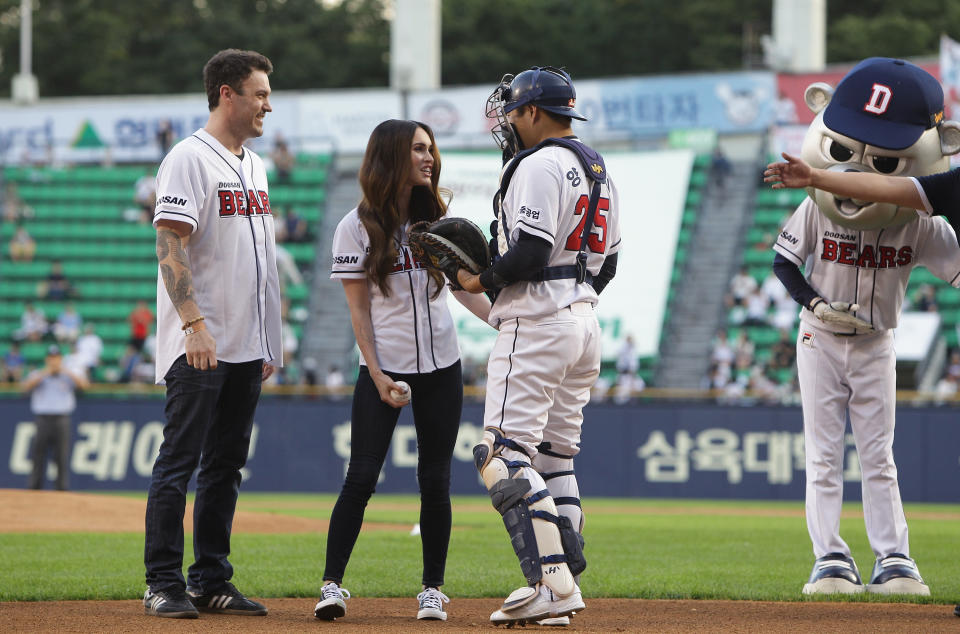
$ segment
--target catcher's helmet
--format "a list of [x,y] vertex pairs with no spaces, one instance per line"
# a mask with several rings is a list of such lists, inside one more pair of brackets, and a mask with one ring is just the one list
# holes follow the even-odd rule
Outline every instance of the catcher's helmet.
[[505,114],[528,103],[556,114],[582,120],[588,120],[575,109],[576,93],[571,77],[564,70],[547,66],[549,67],[533,67],[516,75],[504,90],[502,96]]

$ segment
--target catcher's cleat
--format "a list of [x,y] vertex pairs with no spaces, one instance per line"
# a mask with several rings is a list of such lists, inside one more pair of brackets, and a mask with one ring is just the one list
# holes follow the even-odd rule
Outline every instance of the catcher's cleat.
[[349,591],[340,587],[335,583],[331,581],[325,584],[322,588],[320,601],[316,604],[314,612],[315,618],[323,620],[332,620],[345,616],[345,599],[349,599],[351,595]]
[[223,614],[246,616],[265,616],[268,612],[267,608],[263,605],[246,597],[240,593],[231,583],[227,582],[217,590],[205,592],[197,588],[187,588],[187,594],[191,603],[200,611]]
[[153,592],[148,588],[143,596],[144,612],[148,615],[169,618],[188,618],[195,619],[199,617],[197,609],[188,598],[184,590],[180,588]]
[[531,623],[535,623],[542,620],[568,616],[586,609],[578,586],[572,594],[564,598],[557,597],[547,585],[539,585],[534,587],[527,586],[516,590],[508,596],[500,610],[491,614],[490,621],[495,625],[505,625],[509,627]]
[[802,592],[807,595],[814,594],[852,594],[864,592],[864,588],[857,568],[853,559],[841,553],[831,553],[817,559],[813,567],[808,583],[804,585]]
[[924,582],[914,561],[905,555],[898,553],[894,553],[878,560],[875,564],[870,582],[867,586],[867,591],[880,594],[904,594],[928,596],[930,592],[929,588]]
[[957,617],[960,617],[960,604],[958,604],[955,608],[954,613]]

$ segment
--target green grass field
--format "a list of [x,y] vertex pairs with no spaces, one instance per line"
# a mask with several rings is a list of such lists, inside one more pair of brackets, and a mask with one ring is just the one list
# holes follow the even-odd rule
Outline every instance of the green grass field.
[[[588,499],[584,501],[587,568],[581,583],[585,597],[742,599],[797,601],[813,561],[800,502],[709,501]],[[131,599],[143,595],[142,534],[6,534],[0,534],[0,600]],[[452,597],[502,597],[524,583],[498,514],[485,497],[456,497],[445,590]],[[316,597],[323,569],[325,534],[236,534],[233,539],[234,580],[244,593],[262,597]],[[420,589],[420,539],[403,530],[372,530],[361,533],[343,583],[356,596],[414,596]],[[907,509],[912,552],[933,595],[902,600],[930,603],[953,603],[960,600],[960,560],[956,557],[960,534],[960,505],[908,505]],[[335,497],[328,495],[258,494],[241,493],[239,508],[327,520]],[[418,500],[414,496],[374,495],[367,510],[365,527],[385,523],[413,526],[418,516]],[[866,538],[859,505],[847,504],[841,529],[865,578],[869,576],[874,560]],[[891,600],[863,594],[853,601]]]

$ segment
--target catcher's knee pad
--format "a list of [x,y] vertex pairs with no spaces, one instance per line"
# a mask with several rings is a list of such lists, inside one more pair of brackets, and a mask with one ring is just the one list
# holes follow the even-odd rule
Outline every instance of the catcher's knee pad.
[[511,441],[504,439],[496,429],[487,428],[482,441],[474,449],[475,463],[490,494],[493,505],[501,514],[523,572],[529,584],[543,583],[561,598],[574,593],[576,586],[568,562],[564,541],[561,535],[561,525],[565,523],[572,533],[572,526],[569,521],[558,514],[557,509],[542,479],[536,471],[526,463],[508,461],[499,456],[504,446],[510,446]]

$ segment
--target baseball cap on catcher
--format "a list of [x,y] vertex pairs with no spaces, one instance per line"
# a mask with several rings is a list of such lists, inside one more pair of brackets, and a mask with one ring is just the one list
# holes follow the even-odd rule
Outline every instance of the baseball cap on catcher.
[[46,356],[61,356],[62,352],[58,345],[51,345],[47,347]]
[[925,131],[940,124],[943,120],[944,98],[940,82],[921,68],[903,60],[873,56],[860,62],[840,81],[824,113],[823,120],[828,128],[864,143],[888,149],[899,150],[913,145]]

